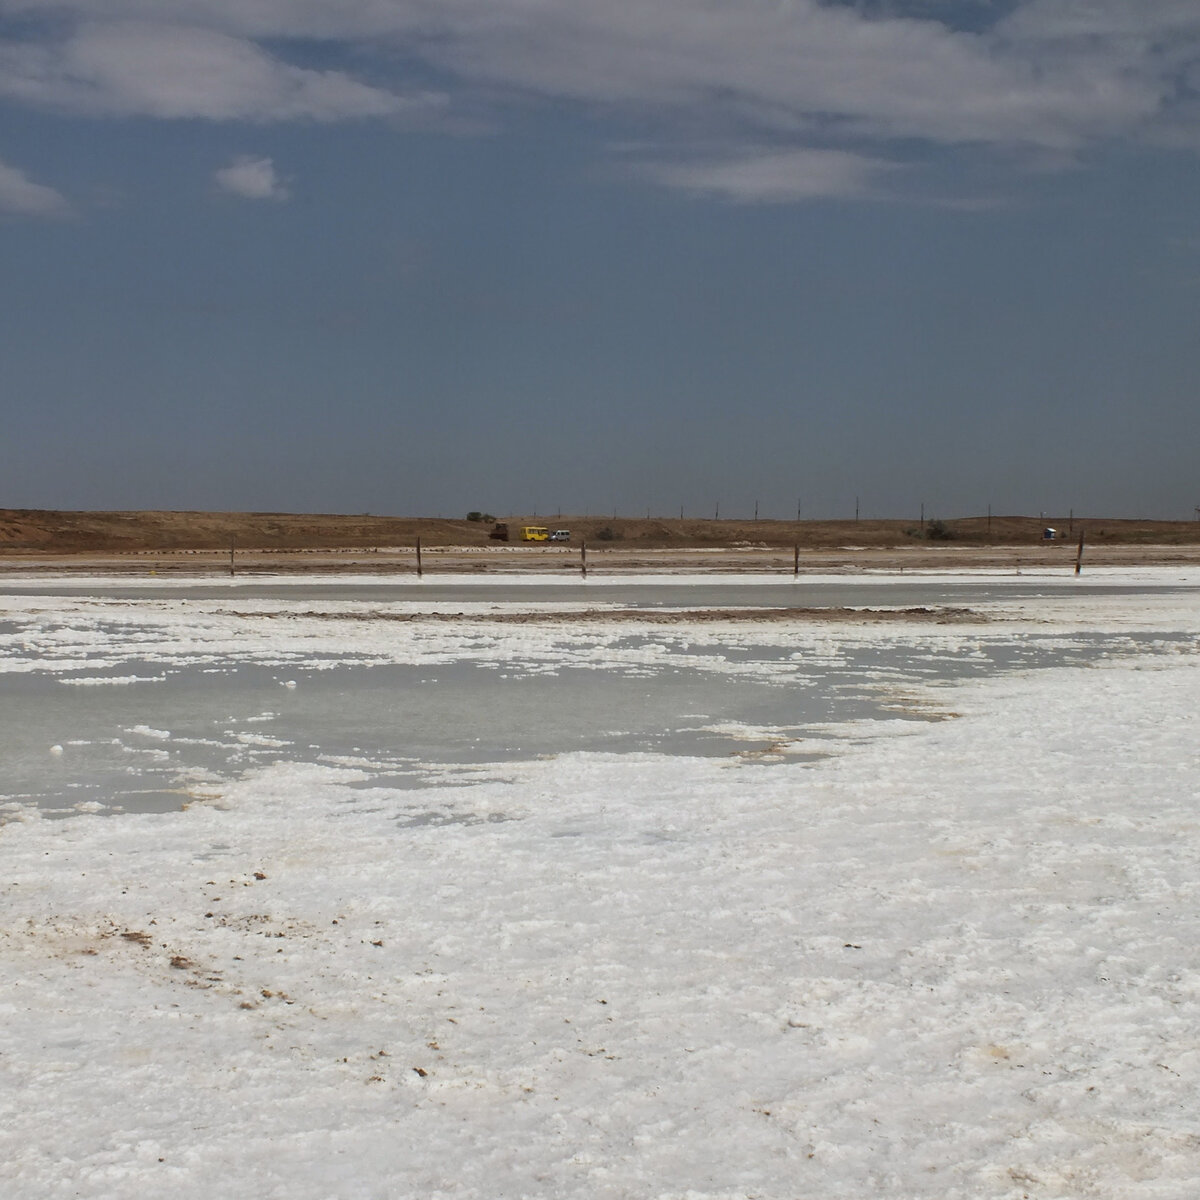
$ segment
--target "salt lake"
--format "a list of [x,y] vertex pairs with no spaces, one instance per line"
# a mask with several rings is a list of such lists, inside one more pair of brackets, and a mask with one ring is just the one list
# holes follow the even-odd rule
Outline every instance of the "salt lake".
[[[1200,736],[1200,573],[1167,569],[1028,579],[874,577],[763,585],[761,579],[554,585],[476,583],[423,589],[249,579],[216,588],[195,581],[25,580],[0,591],[0,1191],[51,1200],[376,1198],[585,1200],[1014,1199],[1027,1196],[1186,1200],[1200,1192],[1194,1098],[1200,1089]],[[773,613],[822,601],[855,613]]]

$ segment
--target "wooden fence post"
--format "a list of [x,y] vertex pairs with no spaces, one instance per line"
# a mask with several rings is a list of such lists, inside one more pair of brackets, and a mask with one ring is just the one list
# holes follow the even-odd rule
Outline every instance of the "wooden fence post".
[[423,572],[421,550],[421,539],[418,535],[416,539],[416,571],[418,578],[423,577]]
[[799,565],[800,549],[798,543],[794,547],[794,566],[793,573],[794,577],[798,577],[799,573]]
[[581,542],[581,577],[586,579],[587,575],[586,544],[586,540]]
[[1085,534],[1085,529],[1081,526],[1074,574],[1077,576],[1081,574],[1081,569],[1084,546]]

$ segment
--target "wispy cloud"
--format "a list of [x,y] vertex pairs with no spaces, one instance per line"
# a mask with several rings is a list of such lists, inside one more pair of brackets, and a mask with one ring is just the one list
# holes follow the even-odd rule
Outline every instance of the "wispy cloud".
[[289,189],[277,173],[272,159],[268,157],[239,156],[230,163],[214,172],[215,183],[220,190],[245,199],[282,201],[289,198]]
[[893,164],[840,150],[802,148],[798,149],[753,151],[724,159],[683,162],[654,162],[641,164],[636,170],[660,184],[698,194],[714,196],[738,203],[779,203],[826,197],[848,197],[866,194],[880,173],[895,168]]
[[[0,14],[21,14],[22,37],[0,44],[0,96],[51,108],[93,113],[257,121],[381,118],[419,120],[537,99],[630,117],[672,139],[685,154],[703,155],[719,129],[728,144],[710,167],[664,165],[646,173],[665,185],[730,195],[771,192],[799,197],[867,186],[879,172],[866,164],[900,157],[914,143],[1066,159],[1114,141],[1200,146],[1200,6],[1193,0],[1007,0],[1002,4],[901,0],[551,0],[177,0],[0,0]],[[832,183],[811,193],[804,182],[825,172]]]
[[367,117],[393,117],[439,105],[440,97],[426,93],[404,95],[360,81],[339,70],[316,70],[283,62],[252,41],[210,28],[134,21],[81,23],[64,41],[0,45],[0,95],[45,107],[102,115],[266,121],[309,119],[325,121]]
[[61,218],[71,215],[71,206],[63,195],[53,188],[33,181],[21,170],[0,161],[0,214],[48,218]]

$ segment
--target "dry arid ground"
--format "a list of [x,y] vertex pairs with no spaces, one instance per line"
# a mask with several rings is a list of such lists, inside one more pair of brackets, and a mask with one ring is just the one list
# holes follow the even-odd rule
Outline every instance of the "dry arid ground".
[[[1101,565],[1200,562],[1200,522],[1170,522],[1088,517],[975,517],[944,520],[759,521],[577,516],[501,516],[514,532],[524,523],[571,530],[571,544],[505,544],[490,539],[491,522],[429,518],[267,513],[161,512],[70,512],[0,509],[0,578],[33,571],[211,574],[229,572],[231,560],[237,573],[415,572],[417,539],[421,541],[423,570],[432,573],[508,572],[518,570],[579,572],[585,542],[588,569],[597,572],[679,570],[711,572],[792,570],[798,550],[801,571],[845,571],[898,568],[925,569],[1069,567],[1075,562],[1080,532],[1085,536],[1084,564]],[[1059,529],[1060,539],[1047,541],[1041,536],[1047,524]]]

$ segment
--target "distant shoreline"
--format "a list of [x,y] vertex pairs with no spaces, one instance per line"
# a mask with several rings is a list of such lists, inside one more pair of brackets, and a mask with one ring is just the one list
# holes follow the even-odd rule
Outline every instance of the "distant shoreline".
[[[792,567],[798,554],[803,570],[855,571],[861,569],[1008,569],[1073,563],[1082,533],[1085,564],[1134,566],[1200,561],[1200,521],[1159,521],[1073,516],[976,516],[945,519],[801,521],[592,516],[501,516],[516,539],[521,525],[541,525],[570,530],[570,543],[504,543],[492,539],[493,520],[267,513],[183,512],[82,512],[0,509],[0,572],[55,571],[169,572],[207,575],[228,569],[231,552],[238,570],[278,573],[391,573],[415,570],[415,548],[420,542],[428,569],[446,573],[580,570],[583,543],[594,569],[609,571],[780,571]],[[1057,531],[1052,541],[1043,535],[1048,527]]]

